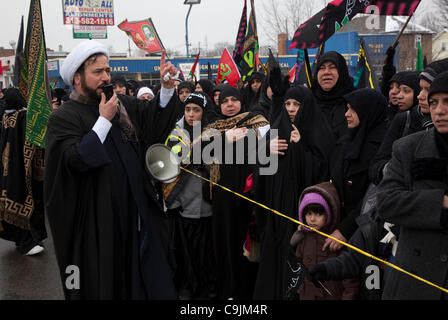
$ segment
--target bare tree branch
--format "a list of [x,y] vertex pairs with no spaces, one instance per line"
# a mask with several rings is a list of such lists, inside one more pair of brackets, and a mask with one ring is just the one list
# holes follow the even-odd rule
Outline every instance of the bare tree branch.
[[263,4],[262,8],[261,21],[259,31],[264,33],[268,40],[265,45],[270,45],[272,46],[277,43],[278,34],[283,33],[288,34],[288,38],[291,39],[298,27],[320,10],[325,7],[330,0],[267,0]]

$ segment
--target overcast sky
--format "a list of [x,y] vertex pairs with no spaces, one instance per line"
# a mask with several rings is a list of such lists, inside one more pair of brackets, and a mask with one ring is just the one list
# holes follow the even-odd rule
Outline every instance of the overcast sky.
[[[114,52],[128,52],[128,37],[124,32],[118,29],[117,25],[126,19],[130,21],[142,20],[151,17],[158,33],[166,49],[176,50],[182,54],[186,54],[185,37],[185,21],[189,6],[183,4],[185,0],[114,0],[115,26],[107,27],[108,33],[108,40],[98,40],[108,47],[112,46]],[[243,6],[245,0],[202,0],[201,4],[193,6],[189,18],[189,41],[192,45],[190,51],[200,45],[203,51],[207,47],[210,51],[217,42],[227,42],[233,45],[235,41]],[[73,38],[72,25],[63,25],[62,0],[41,0],[46,40],[47,47],[57,51],[60,44],[64,51],[69,51],[82,40]],[[22,14],[27,25],[30,0],[1,0],[0,19],[0,47],[11,48],[9,42],[12,40],[17,41],[20,27],[20,21]],[[265,13],[265,4],[273,0],[255,0],[259,39],[260,45],[264,46],[268,45],[268,39],[266,35],[262,17]],[[415,15],[419,17],[419,12],[425,11],[424,7],[434,0],[423,0]],[[278,9],[285,0],[274,0]],[[131,50],[137,50],[135,44],[131,41]],[[247,0],[248,4],[248,17],[250,12],[250,0]],[[314,8],[315,13],[322,8]],[[321,1],[316,1],[312,3],[321,3]]]
[[[108,40],[99,40],[107,46],[113,46],[114,52],[128,52],[128,38],[124,32],[118,29],[117,25],[125,19],[132,21],[141,20],[151,17],[158,33],[165,47],[185,54],[185,21],[189,6],[183,4],[184,0],[114,0],[115,25],[108,28]],[[198,47],[198,43],[201,42],[201,47],[205,49],[206,41],[210,50],[215,43],[225,41],[233,44],[235,40],[244,2],[243,0],[202,0],[201,4],[193,6],[189,19],[189,39],[193,47]],[[41,0],[46,41],[47,47],[57,51],[59,44],[63,45],[64,51],[69,51],[82,40],[73,39],[72,26],[63,25],[62,0]],[[21,16],[24,15],[26,26],[30,0],[1,0],[0,21],[0,47],[11,48],[9,44],[10,40],[17,40],[19,33]],[[262,11],[262,4],[267,0],[255,0],[257,17]],[[264,39],[263,31],[259,30],[260,44]],[[250,1],[248,0],[248,16],[250,12]],[[131,41],[131,49],[137,48]]]

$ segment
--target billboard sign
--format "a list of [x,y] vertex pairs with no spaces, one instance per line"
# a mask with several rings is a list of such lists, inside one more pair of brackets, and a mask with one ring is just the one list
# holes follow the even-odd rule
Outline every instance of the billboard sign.
[[114,17],[113,0],[106,1],[102,0],[62,0],[63,16],[64,24],[81,25],[114,26]]

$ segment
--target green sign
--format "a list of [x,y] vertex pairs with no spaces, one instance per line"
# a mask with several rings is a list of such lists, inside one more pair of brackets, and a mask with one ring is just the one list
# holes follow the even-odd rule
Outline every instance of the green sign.
[[90,26],[78,25],[74,25],[73,28],[73,38],[76,39],[107,39],[107,27],[105,26]]

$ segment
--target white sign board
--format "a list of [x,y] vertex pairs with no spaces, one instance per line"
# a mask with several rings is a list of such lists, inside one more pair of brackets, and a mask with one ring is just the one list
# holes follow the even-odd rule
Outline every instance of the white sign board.
[[[179,63],[179,67],[183,74],[186,81],[191,81],[190,71],[194,64],[195,63]],[[195,70],[195,76],[197,81],[201,80],[200,79],[200,64],[198,63]]]
[[107,39],[107,27],[105,26],[91,26],[77,25],[73,25],[73,38],[76,39]]

